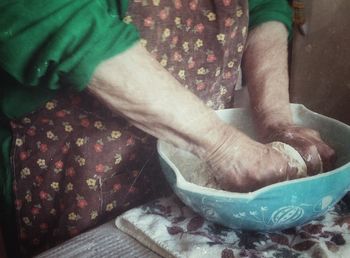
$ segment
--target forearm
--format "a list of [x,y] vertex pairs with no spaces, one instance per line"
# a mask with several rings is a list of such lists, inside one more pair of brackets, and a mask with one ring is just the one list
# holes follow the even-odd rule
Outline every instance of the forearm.
[[287,55],[288,57],[287,44],[288,32],[283,24],[278,22],[267,22],[253,29],[249,34],[247,44],[247,48],[243,57],[243,69],[249,92],[252,107],[255,119],[264,132],[270,125],[287,124],[292,122],[291,113],[289,103],[289,93],[288,89],[289,85]]
[[213,110],[207,107],[194,95],[183,87],[141,46],[136,45],[124,53],[102,63],[96,70],[89,88],[91,92],[109,106],[111,110],[124,116],[133,124],[139,128],[158,138],[171,143],[183,149],[190,151],[206,161],[217,181],[223,189],[239,191],[248,191],[273,182],[284,180],[289,173],[287,164],[283,157],[277,154],[270,148],[251,139],[235,128],[226,124],[220,120]]
[[335,156],[334,150],[324,143],[317,132],[307,128],[299,127],[293,124],[289,101],[289,84],[287,58],[288,53],[287,48],[287,31],[282,23],[275,22],[269,22],[259,26],[250,33],[247,44],[247,49],[245,53],[243,66],[250,94],[254,117],[260,138],[264,141],[281,141],[294,147],[302,156],[308,168],[308,174],[313,175],[319,173],[323,165],[325,171],[331,170],[334,166]]
[[90,85],[89,90],[109,106],[111,110],[124,116],[135,126],[156,137],[167,141],[183,149],[189,150],[197,155],[202,157],[207,155],[207,150],[215,149],[222,139],[225,132],[225,126],[217,116],[214,111],[205,106],[197,97],[187,90],[162,67],[150,55],[144,48],[139,45],[135,45],[125,52],[104,62],[97,67]]

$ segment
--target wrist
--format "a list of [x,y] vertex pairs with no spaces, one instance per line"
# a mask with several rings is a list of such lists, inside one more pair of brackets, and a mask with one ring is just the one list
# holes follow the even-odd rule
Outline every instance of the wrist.
[[242,151],[257,142],[254,141],[246,135],[235,128],[227,124],[223,124],[219,126],[213,131],[212,140],[210,144],[205,149],[205,151],[202,156],[201,155],[202,160],[206,161],[208,165],[214,169],[222,170],[223,168],[218,164],[222,164],[223,160],[233,163],[240,159]]
[[205,133],[198,134],[201,140],[198,140],[198,144],[195,145],[193,149],[193,153],[203,160],[207,161],[211,159],[214,154],[219,149],[227,142],[233,142],[239,138],[239,131],[220,120],[211,124],[211,127],[207,129]]
[[259,137],[264,140],[268,138],[270,134],[274,134],[273,133],[281,128],[291,126],[293,123],[292,115],[289,103],[282,106],[265,108],[263,109],[253,108],[253,116],[257,131]]

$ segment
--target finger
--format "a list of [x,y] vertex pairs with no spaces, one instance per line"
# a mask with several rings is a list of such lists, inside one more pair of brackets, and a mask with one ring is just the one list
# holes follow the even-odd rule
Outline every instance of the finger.
[[264,159],[264,164],[261,168],[261,171],[258,173],[254,173],[253,179],[260,188],[269,185],[287,180],[296,178],[297,168],[292,168],[288,166],[288,161],[283,154],[275,149],[270,147],[269,150],[269,157]]
[[300,133],[306,135],[310,136],[312,138],[316,139],[321,140],[321,137],[319,132],[315,130],[308,128],[300,128]]
[[319,142],[316,146],[318,150],[319,154],[323,164],[324,172],[326,172],[334,169],[336,160],[337,159],[335,150],[323,142]]
[[304,138],[296,137],[288,139],[283,139],[285,143],[289,144],[290,145],[297,150],[304,160],[307,167],[307,174],[311,176],[317,174],[321,171],[322,167],[322,161],[320,158],[318,151],[316,147],[311,141]]
[[323,164],[323,172],[326,172],[331,170],[335,168],[336,156],[336,151],[323,141],[319,133],[319,132],[309,129],[308,128],[307,133],[312,138],[309,138],[313,144],[317,147],[319,154]]
[[298,169],[295,167],[288,166],[288,167],[286,172],[287,178],[286,180],[290,180],[300,178],[300,173],[298,173]]

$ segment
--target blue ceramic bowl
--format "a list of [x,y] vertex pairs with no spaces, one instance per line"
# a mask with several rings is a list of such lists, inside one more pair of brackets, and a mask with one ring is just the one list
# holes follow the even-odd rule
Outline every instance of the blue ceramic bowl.
[[[163,172],[174,191],[181,200],[195,211],[207,219],[226,226],[237,229],[271,231],[285,229],[306,223],[324,214],[336,204],[350,189],[350,126],[335,120],[316,113],[309,110],[302,105],[292,104],[294,123],[318,130],[326,141],[336,150],[338,157],[336,170],[310,177],[273,184],[249,193],[237,193],[207,188],[187,182],[181,174],[174,163],[168,156],[174,149],[174,147],[159,140],[157,147]],[[228,109],[216,112],[222,120],[234,125],[254,138],[254,131],[250,113],[248,109]]]

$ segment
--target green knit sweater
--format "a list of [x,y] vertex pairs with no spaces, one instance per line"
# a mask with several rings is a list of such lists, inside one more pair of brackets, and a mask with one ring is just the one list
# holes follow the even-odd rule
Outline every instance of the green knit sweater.
[[[69,88],[80,91],[86,87],[96,66],[104,60],[120,53],[137,41],[139,36],[135,27],[124,23],[122,17],[127,8],[128,0],[81,0],[77,1],[65,0],[0,0],[0,79],[1,83],[0,92],[0,195],[1,218],[8,217],[12,206],[12,180],[9,157],[11,142],[11,134],[7,120],[20,117],[38,108],[46,101],[53,97],[57,91],[63,88]],[[282,22],[291,30],[291,11],[286,0],[249,0],[250,28],[264,22],[274,20]]]

